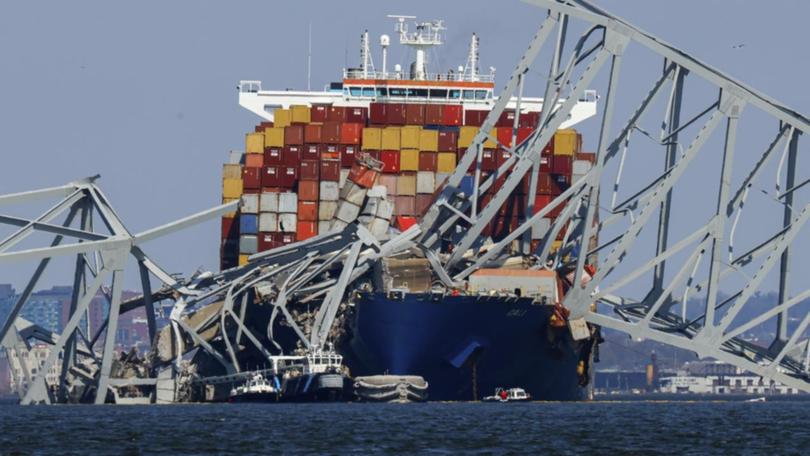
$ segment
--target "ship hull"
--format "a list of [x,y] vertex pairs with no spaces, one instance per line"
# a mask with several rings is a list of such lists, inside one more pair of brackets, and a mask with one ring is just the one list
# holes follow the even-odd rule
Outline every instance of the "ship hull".
[[547,324],[554,308],[546,305],[535,305],[529,298],[505,298],[466,296],[447,296],[424,294],[405,294],[399,299],[392,299],[381,293],[362,293],[356,301],[349,334],[343,348],[344,360],[355,376],[382,374],[423,376],[429,385],[428,397],[433,401],[477,400],[492,393],[498,387],[522,387],[537,400],[563,401],[584,400],[590,397],[590,369],[578,373],[577,365],[591,366],[591,341],[574,342],[565,328],[552,328]]

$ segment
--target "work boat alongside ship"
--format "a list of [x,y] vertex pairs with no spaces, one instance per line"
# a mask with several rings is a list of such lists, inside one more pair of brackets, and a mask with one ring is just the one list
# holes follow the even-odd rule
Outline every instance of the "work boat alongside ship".
[[[223,202],[241,198],[240,211],[222,219],[222,270],[238,267],[288,245],[358,224],[379,240],[389,239],[421,221],[496,102],[494,69],[487,75],[478,72],[478,37],[473,34],[466,64],[453,71],[428,72],[427,51],[442,44],[442,21],[416,23],[416,32],[409,32],[405,16],[398,16],[396,26],[400,43],[414,51],[416,59],[408,69],[387,67],[389,36],[381,36],[382,69],[373,67],[368,31],[361,36],[361,66],[344,70],[342,81],[330,84],[324,91],[268,91],[257,81],[242,81],[239,86],[239,104],[260,117],[260,123],[246,138],[246,151],[233,153],[224,168]],[[590,397],[591,366],[599,332],[581,322],[576,335],[560,302],[571,281],[526,252],[538,245],[544,234],[541,229],[511,250],[511,256],[495,268],[477,270],[460,284],[449,285],[431,266],[432,254],[416,249],[379,260],[376,266],[351,282],[329,336],[353,376],[367,378],[358,384],[368,399],[398,399],[396,383],[376,384],[373,377],[382,373],[412,379],[405,383],[403,399],[475,400],[502,384],[522,385],[535,400],[578,400]],[[595,156],[581,151],[581,136],[571,127],[596,114],[596,93],[588,90],[543,152],[534,186],[528,180],[511,194],[492,223],[485,228],[481,245],[501,240],[525,220],[527,202],[538,212],[589,170]],[[537,127],[544,106],[542,98],[520,97],[511,99],[481,150],[480,168],[467,170],[460,187],[467,194],[511,157],[510,147],[523,143]],[[309,327],[321,317],[302,304],[287,317],[297,324],[281,323],[264,310],[253,312],[258,333],[268,332],[272,345],[288,353],[301,348],[303,339],[297,327]],[[502,176],[476,204],[486,206],[506,176]],[[561,206],[544,219],[546,227],[561,211]],[[564,261],[566,252],[557,252],[556,262]],[[553,243],[552,256],[561,244],[560,238]]]

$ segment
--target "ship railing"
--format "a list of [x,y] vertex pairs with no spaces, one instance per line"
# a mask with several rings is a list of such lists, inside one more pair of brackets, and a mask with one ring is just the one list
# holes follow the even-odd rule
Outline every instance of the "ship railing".
[[585,90],[583,94],[579,99],[580,102],[586,102],[593,103],[597,101],[598,99],[597,91],[596,90],[588,89],[589,90]]
[[[412,80],[402,71],[385,72],[379,71],[371,71],[365,72],[359,69],[343,69],[343,79],[385,80]],[[475,82],[494,83],[495,77],[494,73],[487,75],[477,75],[473,78],[470,74],[449,72],[447,73],[426,73],[423,79],[428,81],[455,82]]]
[[238,89],[240,93],[257,93],[262,90],[261,87],[261,81],[251,80],[241,80],[238,85]]

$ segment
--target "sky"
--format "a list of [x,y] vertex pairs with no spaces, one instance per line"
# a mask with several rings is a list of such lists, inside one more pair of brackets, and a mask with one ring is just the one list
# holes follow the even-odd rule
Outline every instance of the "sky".
[[[393,36],[393,23],[386,14],[409,14],[424,19],[445,19],[447,44],[434,62],[446,68],[463,64],[471,32],[480,35],[482,68],[496,67],[500,89],[546,12],[518,1],[320,1],[144,1],[136,2],[7,0],[0,5],[0,194],[59,185],[88,175],[101,174],[100,185],[133,233],[219,204],[221,167],[231,149],[243,149],[244,134],[259,120],[238,106],[236,87],[240,79],[262,79],[265,88],[306,88],[307,33],[312,26],[312,88],[319,88],[340,77],[341,68],[358,63],[360,33],[367,27],[374,41],[383,32]],[[810,12],[810,2],[799,0],[680,0],[676,2],[645,0],[600,0],[595,3],[802,112],[810,114],[810,92],[806,88],[807,57],[802,38]],[[146,251],[168,271],[188,273],[198,268],[217,269],[219,222],[215,220],[146,245]],[[18,283],[27,271],[3,266],[0,280]],[[390,64],[403,63],[397,50],[392,49]],[[623,77],[632,84],[633,70],[625,70]],[[138,283],[135,274],[128,275],[127,285]],[[372,53],[379,60],[379,49],[375,44]]]

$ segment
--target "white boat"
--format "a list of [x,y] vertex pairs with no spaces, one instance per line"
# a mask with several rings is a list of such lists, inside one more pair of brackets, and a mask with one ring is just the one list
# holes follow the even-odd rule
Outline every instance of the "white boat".
[[531,396],[522,388],[515,387],[506,389],[502,388],[496,388],[494,395],[483,398],[483,401],[490,402],[525,402],[531,400]]
[[274,402],[278,400],[279,394],[279,390],[260,373],[256,373],[250,377],[244,385],[237,386],[230,391],[229,402]]

